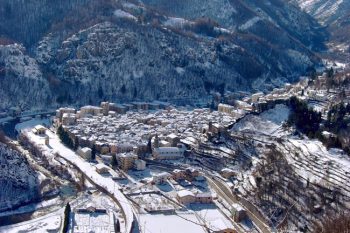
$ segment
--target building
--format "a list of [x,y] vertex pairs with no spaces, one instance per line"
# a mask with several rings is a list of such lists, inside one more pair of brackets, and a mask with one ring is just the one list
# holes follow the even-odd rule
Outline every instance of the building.
[[196,202],[196,197],[191,191],[187,190],[182,190],[177,193],[177,199],[180,203],[184,205],[191,204],[195,202]]
[[46,129],[45,127],[41,125],[36,125],[38,126],[35,126],[32,130],[33,133],[37,135],[44,135],[46,133]]
[[61,123],[62,121],[62,125],[72,125],[76,124],[77,117],[76,119],[76,114],[72,113],[63,113]]
[[98,142],[96,142],[95,147],[96,145],[96,150],[100,153],[105,155],[106,154],[110,153],[110,146],[104,143]]
[[84,117],[88,115],[91,115],[95,116],[103,113],[103,109],[101,107],[91,106],[85,106],[80,109],[80,117]]
[[264,93],[260,92],[256,93],[251,96],[252,103],[254,103],[258,102],[259,98],[263,97],[264,95]]
[[[94,203],[92,204],[90,203],[84,206],[84,202],[77,208],[73,209],[72,215],[72,228],[69,232],[79,233],[94,232],[98,232],[115,233],[116,231],[115,227],[116,219],[112,211],[103,207],[98,204]],[[57,232],[59,231],[54,231]]]
[[56,116],[61,122],[62,120],[63,114],[68,113],[75,114],[76,110],[73,108],[58,108],[60,109],[56,110]]
[[235,106],[239,109],[247,111],[252,111],[253,109],[252,105],[250,105],[247,103],[243,101],[236,100],[235,102]]
[[146,168],[146,161],[138,159],[137,158],[134,162],[134,169],[138,170],[139,171],[145,170]]
[[108,167],[105,165],[100,163],[95,166],[96,172],[100,174],[104,174],[109,172],[109,167]]
[[166,172],[162,172],[162,173],[157,174],[153,176],[153,182],[156,184],[162,184],[166,182],[167,182],[167,181],[170,176],[170,174]]
[[110,103],[109,107],[110,111],[115,111],[117,113],[121,114],[125,114],[128,110],[128,108],[120,104]]
[[246,212],[242,206],[238,204],[236,204],[236,203],[232,205],[231,212],[233,218],[236,222],[240,222],[241,221],[245,218],[246,218]]
[[183,158],[185,149],[185,147],[183,144],[179,144],[179,146],[177,147],[162,147],[154,148],[152,154],[155,159],[160,160],[170,160],[179,159]]
[[129,152],[134,151],[134,147],[130,144],[126,144],[126,143],[124,144],[112,144],[110,147],[110,152],[113,154],[125,153]]
[[110,108],[110,106],[108,102],[101,102],[100,108],[101,106],[103,115],[107,116]]
[[134,161],[138,158],[136,157],[138,156],[131,152],[127,153],[123,153],[116,155],[112,155],[117,157],[118,165],[123,171],[126,171],[134,167]]
[[137,109],[139,111],[147,111],[148,109],[148,103],[142,102],[132,102],[131,104],[133,105],[134,109]]
[[186,172],[183,170],[175,169],[172,174],[172,178],[175,180],[181,180],[186,178]]
[[87,160],[91,160],[92,158],[92,150],[90,148],[86,147],[82,148],[79,148],[77,152],[79,156],[80,155],[83,158]]
[[178,143],[180,143],[180,139],[177,135],[173,134],[169,134],[167,137],[167,141],[169,142],[171,147],[173,147],[177,146]]
[[213,201],[213,197],[211,193],[199,193],[195,195],[196,199],[196,202],[203,204],[205,204],[212,203]]
[[220,103],[218,106],[218,111],[221,112],[229,114],[231,114],[234,109],[234,107],[230,105]]

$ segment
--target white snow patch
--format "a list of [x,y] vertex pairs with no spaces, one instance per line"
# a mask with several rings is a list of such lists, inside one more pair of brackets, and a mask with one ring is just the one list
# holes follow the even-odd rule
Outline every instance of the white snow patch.
[[202,233],[206,233],[205,229],[199,224],[201,224],[195,215],[191,213],[179,213],[176,215],[152,214],[144,214],[140,215],[140,221],[139,223],[143,232],[148,233],[158,232],[175,233],[181,232]]
[[252,19],[250,19],[239,27],[240,30],[246,30],[248,29],[261,20],[261,18],[257,16],[253,17]]
[[0,232],[12,233],[25,232],[37,233],[48,232],[59,232],[61,223],[61,214],[55,213],[57,214],[52,215],[48,215],[43,217],[17,224],[1,227],[0,228]]
[[31,120],[20,123],[15,126],[15,130],[18,132],[21,132],[23,130],[35,127],[37,125],[42,125],[47,126],[51,125],[51,123],[50,119],[46,118],[42,119],[31,119]]
[[166,21],[164,22],[164,26],[171,27],[177,27],[181,28],[185,25],[190,23],[189,21],[182,18],[171,17]]
[[124,18],[131,19],[136,21],[138,19],[135,16],[129,13],[119,9],[118,9],[114,11],[114,16],[118,17],[119,18]]
[[232,130],[239,131],[252,131],[277,136],[281,134],[281,133],[277,131],[281,128],[282,123],[288,119],[290,111],[286,105],[276,105],[276,107],[270,110],[264,112],[258,116],[252,115],[248,115],[234,126]]

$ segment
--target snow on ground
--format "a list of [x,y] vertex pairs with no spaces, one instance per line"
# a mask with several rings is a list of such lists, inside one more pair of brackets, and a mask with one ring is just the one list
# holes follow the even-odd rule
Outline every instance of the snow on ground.
[[178,215],[153,214],[141,214],[139,223],[142,230],[142,232],[149,233],[179,233],[177,232],[186,233],[206,233],[205,229],[202,227],[200,222],[197,218],[195,214],[191,213],[178,213]]
[[118,17],[119,18],[124,18],[131,19],[136,21],[138,19],[135,16],[129,13],[119,9],[118,9],[114,11],[114,16]]
[[165,26],[178,27],[182,28],[185,25],[191,23],[187,20],[182,18],[171,17],[166,21],[164,23]]
[[228,228],[234,229],[234,227],[231,222],[227,220],[214,204],[206,204],[208,205],[200,204],[191,204],[190,207],[197,215],[199,218],[207,223],[210,229],[216,230],[220,230],[218,223],[223,224]]
[[[340,187],[348,182],[349,178],[346,174],[350,169],[350,159],[345,155],[343,151],[335,149],[328,150],[320,141],[314,140],[303,139],[289,138],[286,144],[288,150],[294,153],[284,153],[287,155],[287,159],[289,163],[293,164],[297,173],[306,180],[308,180],[314,183],[318,183],[323,184],[328,182],[332,182]],[[296,152],[299,155],[295,155]]]
[[123,227],[125,232],[129,232],[132,226],[133,218],[133,211],[131,205],[127,199],[119,190],[120,188],[118,184],[114,182],[111,178],[104,177],[99,174],[95,171],[95,167],[83,159],[74,152],[63,145],[56,134],[48,130],[46,132],[47,136],[49,136],[49,146],[45,145],[41,137],[34,134],[28,129],[25,133],[34,144],[40,145],[42,149],[51,154],[54,155],[57,153],[62,157],[74,164],[84,173],[98,185],[104,188],[118,200],[123,211],[126,219],[126,223]]
[[319,19],[321,23],[324,23],[335,14],[337,13],[340,8],[341,4],[345,1],[343,0],[335,0],[331,1],[325,0],[298,0],[300,7],[306,11],[313,14],[315,17]]
[[0,232],[7,233],[29,232],[32,233],[54,232],[59,232],[61,224],[61,218],[63,211],[63,209],[59,210],[61,211],[57,211],[51,214],[29,221],[28,221],[22,223],[0,227]]
[[46,118],[42,119],[32,119],[28,121],[23,122],[16,125],[15,128],[17,132],[21,132],[23,130],[35,127],[37,125],[42,125],[46,126],[51,125],[51,122],[49,118]]
[[315,140],[302,140],[290,139],[288,140],[296,146],[302,149],[305,155],[311,154],[314,155],[318,155],[323,158],[327,160],[331,160],[337,164],[341,164],[342,167],[346,170],[350,170],[350,160],[348,156],[344,154],[344,152],[340,150],[335,149],[327,150],[327,149],[322,143],[322,142]]
[[55,206],[62,202],[58,199],[60,198],[54,198],[49,200],[48,200],[37,203],[35,203],[23,206],[15,210],[8,211],[2,212],[1,211],[0,216],[5,216],[17,214],[25,213],[34,211],[53,206]]
[[252,131],[275,136],[278,136],[285,133],[279,131],[280,128],[283,122],[287,120],[290,112],[289,108],[285,105],[276,105],[276,107],[264,112],[258,116],[254,115],[248,115],[234,126],[233,129],[235,131]]
[[240,28],[240,30],[246,30],[248,29],[261,20],[262,19],[258,16],[256,16],[250,19],[238,28]]

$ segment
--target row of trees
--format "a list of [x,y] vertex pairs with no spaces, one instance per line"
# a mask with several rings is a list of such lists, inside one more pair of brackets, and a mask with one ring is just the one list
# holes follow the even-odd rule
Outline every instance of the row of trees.
[[345,117],[350,114],[350,106],[349,104],[345,105],[344,103],[342,103],[332,106],[328,113],[327,118],[325,125],[329,130],[335,133],[337,133],[343,129],[346,129],[348,124],[349,122],[350,124],[350,119]]
[[63,128],[61,125],[60,125],[57,130],[57,134],[59,137],[63,144],[70,148],[70,149],[77,150],[79,146],[79,144],[78,140],[72,140],[72,139],[69,135]]
[[308,107],[306,102],[298,99],[297,97],[293,96],[290,100],[289,104],[291,109],[291,113],[287,122],[288,126],[295,125],[298,130],[305,134],[309,137],[313,138],[319,134],[320,124],[322,120],[321,115],[321,113],[315,111],[311,108]]
[[[350,137],[349,129],[350,119],[350,104],[346,105],[343,103],[338,104],[333,106],[328,113],[327,120],[323,122],[323,126],[321,127],[322,118],[320,113],[308,107],[306,102],[298,99],[297,97],[292,97],[289,104],[292,111],[287,122],[288,126],[294,125],[298,130],[306,135],[311,138],[317,138],[324,143],[327,148],[340,148],[350,155],[350,146],[347,142]],[[331,135],[323,135],[321,131],[328,131],[332,133]]]
[[350,137],[350,130],[349,126],[350,122],[350,104],[345,105],[344,103],[340,103],[331,107],[327,115],[327,119],[324,125],[326,130],[334,134],[330,137],[322,140],[326,145],[328,147],[334,147],[342,149],[350,155],[350,146],[347,142],[349,141]]

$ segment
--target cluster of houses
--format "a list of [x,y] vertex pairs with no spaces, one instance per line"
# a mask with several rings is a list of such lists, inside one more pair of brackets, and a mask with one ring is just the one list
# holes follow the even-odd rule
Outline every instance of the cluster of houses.
[[[344,91],[346,96],[350,96],[350,90],[343,90],[341,86],[336,89],[327,89],[326,84],[329,79],[325,74],[322,75],[317,77],[317,79],[312,81],[306,77],[301,77],[301,81],[292,85],[288,83],[281,88],[275,88],[267,94],[260,92],[251,95],[247,93],[241,93],[243,92],[235,93],[230,95],[226,94],[224,98],[226,104],[220,103],[218,105],[218,111],[229,114],[233,117],[237,119],[242,117],[249,112],[256,112],[260,113],[275,106],[277,104],[285,104],[292,96],[296,96],[301,99],[305,100],[318,111],[326,113],[328,104],[334,102],[337,98],[340,92]],[[214,96],[215,99],[221,100],[221,96]],[[310,85],[311,83],[315,85]]]
[[292,96],[296,95],[300,95],[302,91],[307,87],[308,83],[308,79],[305,79],[294,85],[287,83],[284,87],[280,88],[274,88],[270,93],[266,94],[260,92],[250,95],[242,95],[240,99],[241,100],[230,98],[229,97],[227,105],[222,103],[218,104],[218,111],[226,113],[236,118],[241,118],[246,114],[252,112],[256,112],[260,113],[268,109],[277,104],[282,104],[287,102]]
[[207,109],[182,110],[174,109],[164,109],[156,111],[149,111],[151,105],[154,110],[156,106],[148,104],[146,109],[142,103],[135,103],[133,112],[119,113],[120,111],[115,107],[119,105],[106,102],[102,102],[100,106],[84,106],[77,111],[72,108],[61,108],[57,110],[55,122],[56,126],[61,125],[74,142],[78,142],[80,148],[77,153],[89,161],[92,155],[92,150],[104,157],[108,157],[115,156],[121,169],[126,170],[133,168],[140,170],[144,169],[144,162],[137,159],[144,155],[151,154],[153,159],[158,160],[171,160],[183,158],[187,148],[197,145],[198,141],[203,139],[205,133],[211,130],[217,131],[230,125],[234,121],[233,117],[227,114]]
[[208,204],[213,202],[213,195],[210,193],[193,193],[192,191],[188,190],[185,189],[185,190],[178,191],[177,195],[177,199],[181,204],[186,205],[195,203]]

